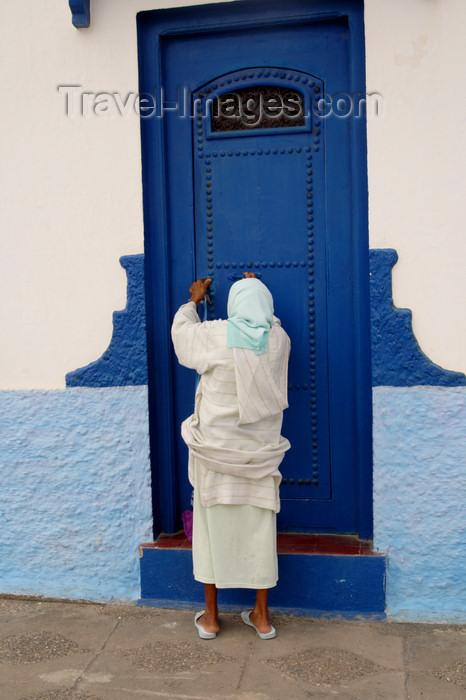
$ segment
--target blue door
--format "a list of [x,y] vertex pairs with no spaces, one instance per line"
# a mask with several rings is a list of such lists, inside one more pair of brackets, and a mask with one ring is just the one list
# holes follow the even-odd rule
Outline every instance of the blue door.
[[[158,492],[163,494],[165,530],[178,528],[180,512],[189,505],[190,487],[186,478],[187,453],[179,434],[179,424],[192,410],[194,377],[174,360],[167,336],[170,318],[185,298],[191,279],[198,276],[213,276],[214,286],[208,318],[225,318],[228,289],[246,271],[253,271],[272,289],[277,313],[292,341],[289,375],[289,408],[285,413],[283,433],[293,444],[282,465],[280,530],[369,533],[370,507],[368,490],[370,425],[362,425],[363,412],[370,420],[367,344],[365,285],[360,268],[367,251],[367,239],[360,233],[365,224],[360,205],[364,200],[364,171],[355,174],[356,147],[364,148],[363,134],[355,120],[322,113],[321,98],[355,92],[354,42],[347,16],[321,17],[313,3],[307,20],[297,13],[304,3],[289,3],[271,8],[196,8],[196,12],[144,13],[140,24],[142,84],[146,93],[158,87],[160,116],[142,121],[148,261],[153,328],[152,389],[153,459]],[[166,309],[159,308],[165,293]],[[160,415],[166,405],[169,415]]]

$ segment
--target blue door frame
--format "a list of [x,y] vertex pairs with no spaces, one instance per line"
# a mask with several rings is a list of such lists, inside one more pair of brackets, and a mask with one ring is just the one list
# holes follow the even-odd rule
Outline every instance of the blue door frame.
[[[372,537],[372,463],[369,295],[365,118],[358,118],[346,124],[351,205],[343,214],[330,204],[339,201],[336,189],[342,184],[329,179],[325,184],[329,236],[326,244],[331,263],[325,281],[330,310],[341,306],[344,312],[337,320],[334,313],[327,330],[328,358],[328,410],[330,425],[329,448],[334,466],[332,470],[331,498],[310,501],[318,523],[291,528],[358,533],[362,538]],[[193,163],[186,158],[188,130],[180,138],[169,134],[174,115],[141,119],[146,259],[146,276],[151,444],[155,533],[178,530],[180,512],[187,498],[179,498],[179,462],[184,458],[179,436],[179,418],[189,414],[193,383],[188,371],[178,368],[172,351],[169,331],[174,310],[185,301],[186,291],[179,280],[189,280],[196,275],[196,251],[194,199]],[[283,3],[263,2],[225,4],[140,13],[138,17],[140,92],[154,94],[180,109],[180,94],[161,94],[159,87],[165,85],[170,71],[170,51],[180,51],[181,41],[192,47],[201,35],[211,37],[211,42],[230,32],[278,31],[280,27],[316,26],[326,22],[339,23],[347,29],[348,76],[345,84],[351,93],[364,93],[364,39],[362,2],[292,2]],[[190,173],[176,181],[176,196],[170,195],[167,177],[171,158],[180,163],[185,162]],[[329,148],[326,153],[327,173],[341,167],[338,150]],[[345,245],[334,232],[349,228],[351,234]],[[174,396],[189,396],[180,407],[175,405]],[[212,67],[209,78],[223,72]],[[345,254],[337,252],[342,244]]]

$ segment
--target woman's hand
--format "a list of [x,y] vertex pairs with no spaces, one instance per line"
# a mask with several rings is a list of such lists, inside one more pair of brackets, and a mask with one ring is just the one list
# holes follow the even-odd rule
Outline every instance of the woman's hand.
[[254,272],[244,272],[243,274],[245,278],[256,278],[256,276]]
[[209,288],[213,278],[204,278],[202,279],[197,279],[191,286],[189,290],[191,297],[189,301],[192,301],[198,304],[203,300]]

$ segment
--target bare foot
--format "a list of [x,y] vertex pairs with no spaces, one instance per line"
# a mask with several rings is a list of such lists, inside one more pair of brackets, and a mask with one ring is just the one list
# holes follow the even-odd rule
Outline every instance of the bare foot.
[[257,611],[253,610],[249,615],[249,619],[255,626],[260,633],[268,633],[271,631],[272,627],[269,621],[267,614],[263,613],[262,614]]
[[208,633],[218,633],[220,629],[218,620],[218,616],[215,616],[210,614],[204,613],[197,621],[204,631]]

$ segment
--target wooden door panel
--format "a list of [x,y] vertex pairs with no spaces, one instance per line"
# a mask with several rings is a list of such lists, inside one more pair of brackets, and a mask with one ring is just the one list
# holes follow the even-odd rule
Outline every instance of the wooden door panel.
[[[194,186],[197,275],[211,275],[214,280],[210,318],[225,318],[228,291],[231,285],[245,270],[254,271],[269,287],[275,299],[276,311],[291,339],[289,378],[289,408],[285,413],[283,432],[292,445],[281,466],[282,478],[281,499],[290,502],[281,519],[282,529],[301,528],[308,526],[313,500],[331,499],[331,463],[329,451],[329,428],[326,309],[326,236],[324,202],[323,124],[310,110],[312,97],[323,92],[323,83],[318,78],[285,68],[262,66],[245,68],[227,75],[217,76],[193,94],[194,113],[193,130]],[[225,92],[241,114],[242,100],[249,97],[247,114],[258,114],[252,127],[243,115],[243,128],[229,130],[228,115],[224,116],[225,132],[212,132],[215,114],[220,114]],[[302,118],[272,126],[274,122],[264,113],[264,101],[271,95],[283,100],[299,99]]]
[[[153,297],[148,306],[154,319],[149,351],[153,356],[151,399],[157,479],[163,485],[159,500],[172,529],[179,527],[179,514],[188,506],[191,489],[187,480],[187,451],[178,431],[181,421],[192,411],[194,388],[193,373],[179,366],[171,352],[168,331],[170,318],[186,297],[186,290],[195,275],[213,274],[215,282],[215,317],[225,317],[228,288],[244,269],[253,269],[270,288],[275,298],[276,310],[292,340],[289,385],[290,408],[285,413],[283,433],[293,445],[283,464],[282,510],[279,529],[356,531],[358,527],[358,480],[362,470],[358,455],[365,454],[364,488],[369,494],[367,433],[357,423],[359,415],[370,416],[370,389],[357,385],[358,377],[368,376],[362,365],[368,331],[360,332],[356,324],[366,320],[365,292],[355,260],[364,260],[364,253],[354,253],[361,240],[366,243],[364,170],[356,167],[360,153],[364,159],[364,124],[333,118],[319,124],[315,116],[299,127],[235,134],[213,133],[212,126],[197,122],[195,114],[182,117],[177,109],[165,112],[162,119],[143,122],[146,223],[150,264],[147,281]],[[166,101],[176,101],[181,85],[190,97],[209,87],[211,97],[223,89],[270,82],[291,85],[305,94],[308,106],[317,87],[331,95],[363,86],[364,64],[359,53],[353,66],[348,15],[362,40],[360,7],[322,17],[327,4],[316,2],[316,17],[300,3],[290,2],[279,7],[235,5],[193,9],[191,23],[180,20],[189,10],[156,13],[141,24],[142,89],[152,92],[155,84],[162,86]]]

